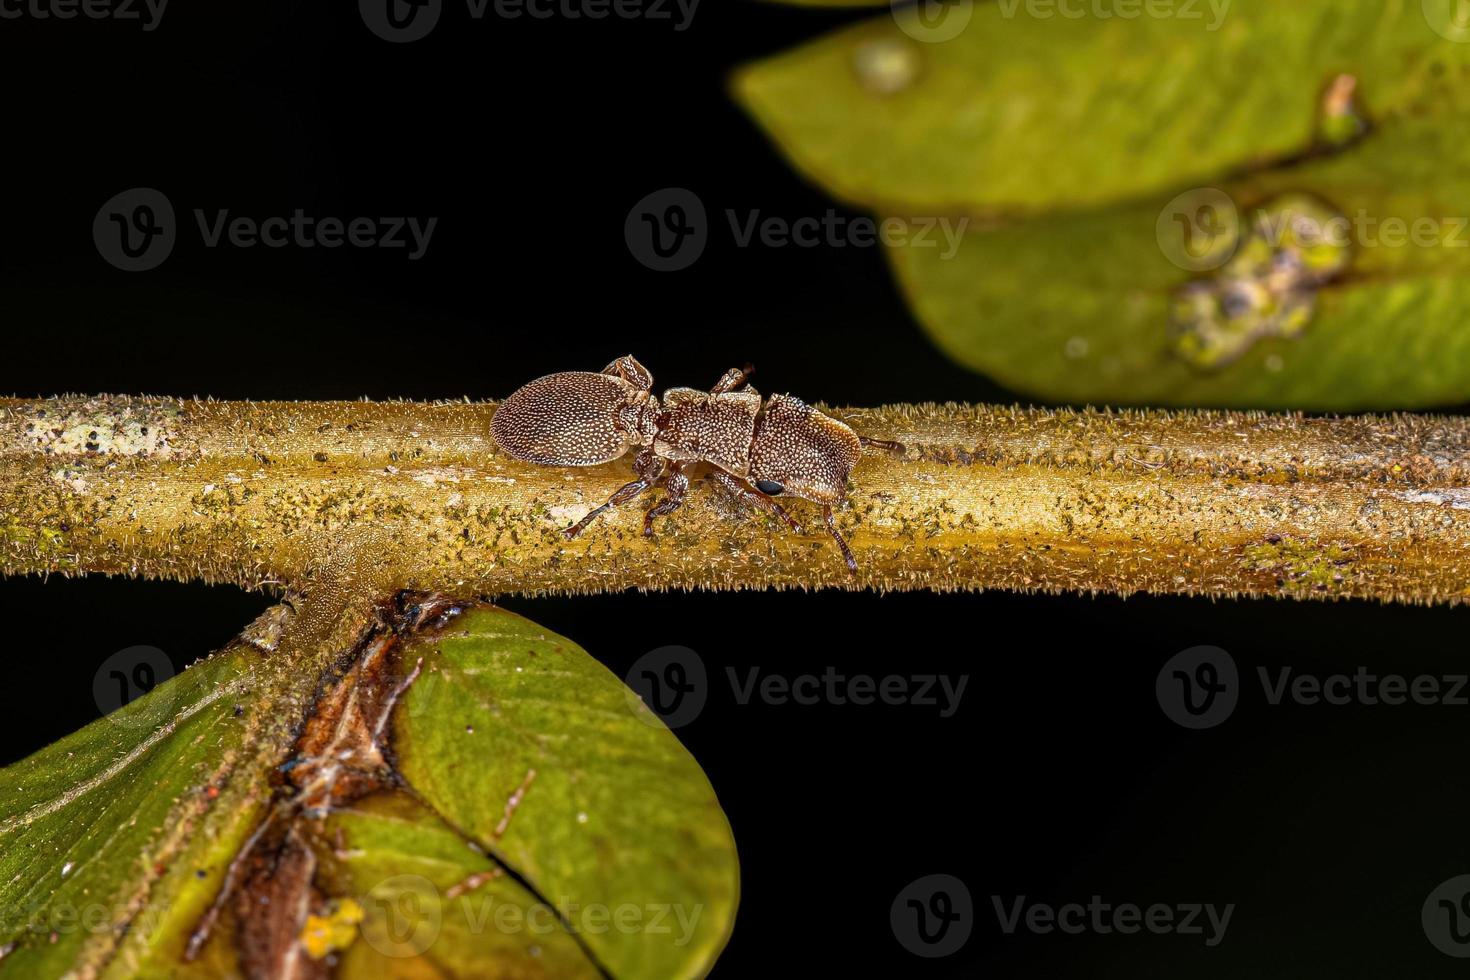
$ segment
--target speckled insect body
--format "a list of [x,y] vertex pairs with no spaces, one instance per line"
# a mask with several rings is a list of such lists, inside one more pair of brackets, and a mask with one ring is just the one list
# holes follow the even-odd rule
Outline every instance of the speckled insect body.
[[598,372],[564,372],[546,376],[522,386],[499,406],[490,425],[499,448],[518,460],[549,466],[592,466],[611,461],[636,448],[635,479],[563,533],[573,539],[607,509],[629,502],[662,480],[667,494],[645,514],[644,535],[652,535],[652,521],[679,508],[689,488],[688,470],[698,463],[710,463],[712,479],[738,499],[772,512],[798,533],[802,529],[772,497],[784,494],[821,504],[826,525],[851,570],[856,571],[856,561],[833,521],[833,507],[845,500],[847,480],[866,446],[902,451],[900,444],[859,437],[851,428],[790,396],[778,395],[765,400],[746,382],[751,368],[729,370],[708,393],[690,388],[669,388],[661,401],[651,393],[653,377],[634,357],[625,355]]

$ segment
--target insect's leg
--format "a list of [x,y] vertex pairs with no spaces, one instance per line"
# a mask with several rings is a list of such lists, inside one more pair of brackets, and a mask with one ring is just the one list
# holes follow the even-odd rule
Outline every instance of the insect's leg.
[[662,469],[662,460],[655,456],[650,447],[640,452],[635,460],[635,470],[639,478],[622,486],[602,505],[594,509],[575,524],[561,532],[566,539],[570,540],[578,536],[605,511],[633,500],[656,482]]
[[607,502],[591,511],[578,522],[562,531],[563,536],[569,540],[578,536],[605,511],[634,499],[650,487],[651,481],[641,478],[625,485],[615,492]]
[[653,380],[651,374],[646,368],[631,355],[626,355],[615,360],[605,367],[600,373],[618,377],[633,384],[638,390],[647,391],[652,390]]
[[905,452],[905,447],[902,443],[895,441],[873,439],[865,436],[859,436],[860,442],[863,447],[870,447],[900,453]]
[[802,528],[775,500],[749,487],[742,481],[719,469],[712,469],[712,475],[716,482],[738,499],[750,505],[761,507],[771,512],[781,519],[796,533],[802,533]]
[[858,565],[849,547],[836,526],[831,506],[824,506],[824,519],[827,527],[840,549],[850,572],[856,574],[858,570]]
[[656,518],[670,513],[682,505],[689,486],[689,480],[683,470],[690,465],[689,461],[678,461],[671,464],[666,486],[666,494],[662,500],[645,514],[643,534],[647,537],[653,535],[652,522]]
[[732,368],[723,375],[711,390],[711,394],[722,394],[735,390],[745,383],[754,369],[753,365],[747,364],[742,368]]

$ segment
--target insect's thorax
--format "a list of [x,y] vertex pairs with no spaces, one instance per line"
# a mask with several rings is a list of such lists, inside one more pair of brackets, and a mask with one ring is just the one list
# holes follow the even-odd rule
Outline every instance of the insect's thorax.
[[752,389],[715,395],[688,388],[674,388],[665,393],[653,445],[657,454],[671,460],[707,461],[736,476],[744,477],[748,471],[756,421],[762,402],[761,396]]
[[656,422],[662,410],[658,399],[649,392],[637,392],[615,410],[615,425],[628,444],[636,446],[647,446],[653,443],[656,433]]

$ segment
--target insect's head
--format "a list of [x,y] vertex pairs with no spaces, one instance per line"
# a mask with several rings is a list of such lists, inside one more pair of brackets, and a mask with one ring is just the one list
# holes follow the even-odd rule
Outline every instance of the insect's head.
[[788,396],[775,396],[770,399],[757,422],[750,458],[749,479],[757,489],[770,496],[789,495],[828,505],[839,503],[845,496],[848,478],[862,453],[860,438],[846,425],[815,410],[798,399]]

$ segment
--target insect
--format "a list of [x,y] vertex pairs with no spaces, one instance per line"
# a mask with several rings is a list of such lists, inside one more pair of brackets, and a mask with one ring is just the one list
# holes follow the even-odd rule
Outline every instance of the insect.
[[802,528],[774,498],[785,494],[822,505],[825,523],[852,573],[858,565],[835,523],[832,509],[845,498],[848,478],[865,446],[902,452],[902,444],[859,436],[848,426],[785,394],[765,399],[746,382],[754,368],[731,369],[707,392],[683,387],[668,389],[661,400],[652,395],[653,376],[632,355],[618,358],[600,372],[563,372],[542,377],[519,388],[496,409],[491,425],[493,437],[502,450],[517,460],[548,466],[591,466],[614,460],[636,447],[633,467],[636,478],[616,491],[607,501],[561,533],[574,539],[606,510],[630,502],[663,479],[666,495],[645,513],[643,534],[651,537],[653,520],[681,507],[689,487],[688,470],[698,463],[710,463],[712,479],[737,499],[771,512],[799,534]]

